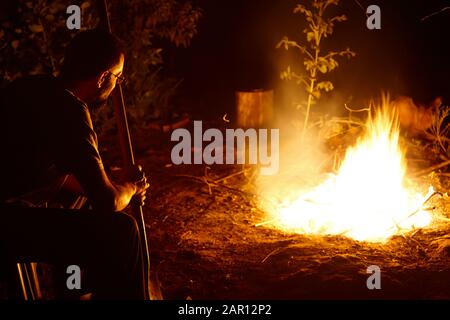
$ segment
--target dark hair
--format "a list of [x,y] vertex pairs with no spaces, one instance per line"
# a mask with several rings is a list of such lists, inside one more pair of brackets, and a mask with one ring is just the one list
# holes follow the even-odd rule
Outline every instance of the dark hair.
[[77,34],[72,40],[66,49],[63,63],[60,74],[61,78],[70,81],[77,81],[89,79],[107,70],[119,62],[121,54],[124,54],[124,50],[119,40],[109,32],[99,29],[91,29]]

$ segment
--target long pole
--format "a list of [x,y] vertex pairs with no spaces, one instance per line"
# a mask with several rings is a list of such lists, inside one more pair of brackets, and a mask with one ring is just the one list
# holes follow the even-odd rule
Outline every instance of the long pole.
[[[121,85],[117,84],[113,94],[113,101],[115,117],[118,129],[119,141],[121,150],[122,160],[125,167],[128,168],[135,164],[134,154],[128,124],[124,99]],[[150,270],[150,261],[148,244],[144,216],[143,211],[141,206],[133,206],[133,215],[138,224],[141,240],[141,245],[143,250],[145,271],[147,283],[148,285],[145,287],[147,299],[154,300],[162,300],[162,296],[156,277]],[[97,0],[100,18],[100,23],[101,27],[111,33],[111,27],[108,12],[106,0]]]

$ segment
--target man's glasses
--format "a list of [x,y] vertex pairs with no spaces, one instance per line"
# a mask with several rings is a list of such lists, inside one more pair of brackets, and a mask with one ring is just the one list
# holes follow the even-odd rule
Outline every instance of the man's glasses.
[[107,71],[116,78],[117,85],[118,83],[119,85],[124,83],[126,82],[126,78],[122,75],[117,75],[111,72],[111,71]]

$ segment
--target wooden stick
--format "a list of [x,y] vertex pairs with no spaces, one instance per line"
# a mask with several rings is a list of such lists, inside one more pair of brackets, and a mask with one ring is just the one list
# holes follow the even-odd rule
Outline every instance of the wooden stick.
[[412,174],[413,177],[418,177],[431,172],[445,167],[450,165],[450,160],[448,160],[446,161],[428,168],[423,170],[418,171]]
[[[135,161],[128,124],[124,99],[121,85],[117,83],[113,93],[113,102],[121,150],[122,159],[126,168],[134,165]],[[133,206],[133,215],[137,222],[141,240],[141,246],[143,251],[144,259],[145,274],[147,282],[147,286],[145,288],[147,299],[154,300],[163,300],[162,295],[156,275],[150,271],[150,258],[143,211],[141,206]],[[111,27],[109,19],[106,0],[97,0],[101,26],[106,30],[111,32]]]
[[450,8],[450,7],[445,7],[440,10],[436,12],[430,14],[422,18],[421,17],[421,22],[422,22],[429,18],[433,16],[441,13],[445,11],[445,10],[449,10]]

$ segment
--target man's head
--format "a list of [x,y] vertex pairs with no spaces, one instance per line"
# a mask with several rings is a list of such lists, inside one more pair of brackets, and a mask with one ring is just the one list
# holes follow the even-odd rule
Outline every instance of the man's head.
[[60,76],[64,83],[92,108],[105,102],[113,90],[118,80],[122,78],[122,74],[124,62],[124,51],[117,38],[105,31],[98,29],[81,32],[75,36],[67,48]]

